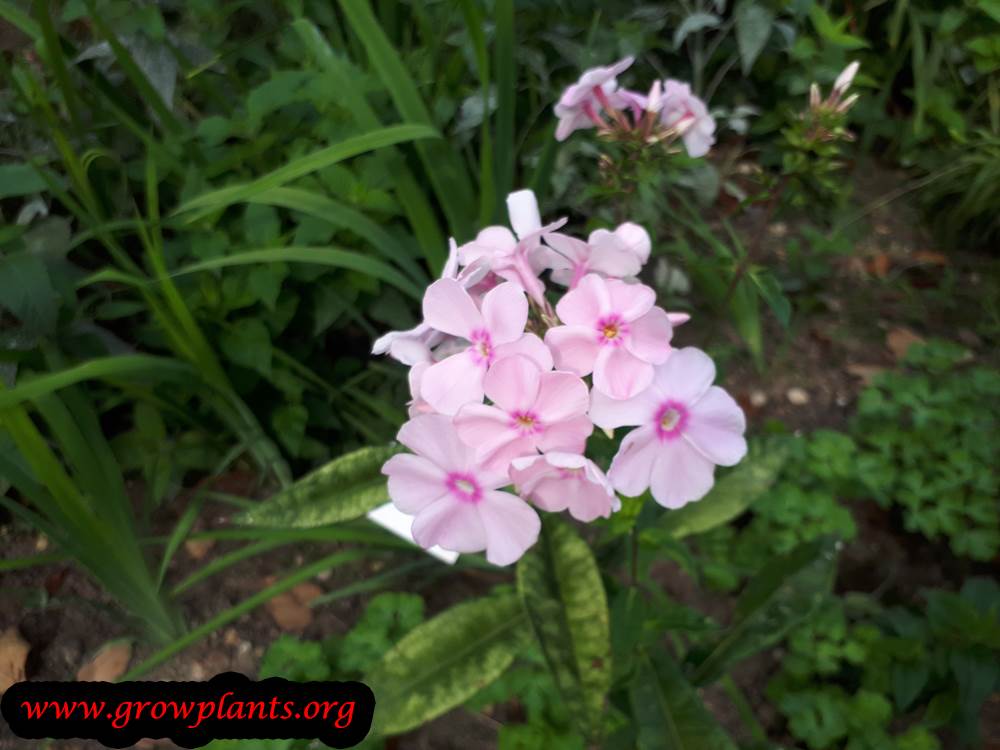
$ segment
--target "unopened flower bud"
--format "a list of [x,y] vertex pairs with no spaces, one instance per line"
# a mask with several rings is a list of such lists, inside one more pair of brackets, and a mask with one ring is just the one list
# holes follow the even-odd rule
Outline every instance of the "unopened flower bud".
[[851,84],[859,68],[859,61],[853,61],[840,73],[835,82],[833,88],[833,96],[838,99],[843,95]]
[[663,106],[662,95],[662,82],[658,79],[652,83],[645,108],[646,112],[656,113],[660,112]]
[[818,110],[821,104],[821,96],[818,84],[819,83],[813,82],[810,87],[809,106],[810,110]]
[[855,93],[848,97],[837,106],[837,111],[840,113],[844,113],[848,111],[854,104],[859,98],[859,94]]

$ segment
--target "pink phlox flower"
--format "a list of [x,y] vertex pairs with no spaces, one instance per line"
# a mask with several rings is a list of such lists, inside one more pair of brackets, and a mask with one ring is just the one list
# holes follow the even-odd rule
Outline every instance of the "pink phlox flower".
[[655,306],[655,292],[648,286],[603,278],[596,274],[587,274],[575,289],[568,291],[557,305],[556,310],[563,324],[546,331],[545,342],[552,350],[556,367],[583,376],[593,372],[594,390],[616,399],[630,398],[649,386],[653,378],[653,366],[665,362],[671,350],[672,325],[666,312]]
[[455,417],[454,424],[461,439],[476,449],[478,458],[487,466],[506,469],[513,458],[551,450],[582,453],[594,426],[586,415],[590,402],[589,390],[581,378],[568,372],[544,371],[533,361],[523,356],[510,356],[495,363],[486,374],[483,390],[493,404],[470,403],[462,407]]
[[597,273],[608,278],[627,278],[636,276],[648,258],[651,246],[648,235],[641,226],[631,223],[624,223],[613,231],[599,229],[591,232],[586,242],[561,233],[553,233],[546,236],[545,241],[549,248],[547,264],[552,270],[552,280],[573,289],[587,273]]
[[514,282],[505,282],[485,294],[481,306],[477,306],[468,291],[456,280],[442,279],[431,284],[426,291],[423,302],[424,321],[433,329],[454,337],[458,340],[450,344],[455,352],[429,366],[420,376],[420,395],[436,412],[452,415],[464,404],[483,401],[483,378],[491,365],[507,356],[520,354],[535,360],[543,369],[551,369],[552,359],[549,350],[538,337],[524,331],[528,315],[528,304],[522,288]]
[[742,460],[748,450],[744,435],[746,426],[744,413],[727,392],[714,385],[715,367],[710,357],[696,348],[689,347],[672,351],[666,362],[657,366],[650,388],[627,400],[613,400],[597,392],[593,394],[590,414],[595,424],[606,429],[627,426],[636,426],[623,440],[608,473],[612,485],[625,496],[634,497],[649,489],[657,503],[668,508],[677,508],[703,497],[713,486],[715,465],[732,466]]
[[586,70],[575,83],[569,86],[563,93],[554,108],[555,114],[559,121],[556,131],[556,140],[563,141],[575,130],[604,125],[599,113],[606,109],[616,109],[627,105],[627,101],[617,95],[618,88],[617,77],[633,63],[634,58],[629,56],[610,66],[597,67]]
[[679,132],[690,157],[703,157],[715,142],[716,123],[709,113],[704,102],[692,93],[689,84],[669,79],[664,82],[662,97],[661,120],[664,125]]
[[415,516],[411,531],[417,543],[428,550],[435,545],[454,552],[467,553],[485,550],[487,559],[497,565],[508,565],[519,559],[538,539],[540,520],[535,510],[517,495],[498,490],[511,483],[505,471],[494,471],[481,465],[476,459],[474,450],[460,440],[449,417],[431,414],[416,417],[403,425],[397,439],[413,453],[393,455],[382,468],[382,473],[388,476],[388,492],[393,503],[401,512]]
[[[411,366],[419,362],[429,359],[431,349],[439,345],[446,337],[440,332],[433,329],[423,321],[412,329],[401,331],[390,331],[379,338],[373,343],[372,353],[376,355],[387,354],[402,363]],[[449,238],[449,254],[442,271],[441,279],[457,279],[463,287],[470,289],[479,286],[489,271],[488,265],[482,262],[470,264],[460,271],[458,247],[454,239]]]
[[493,273],[505,279],[519,283],[538,304],[545,306],[544,286],[537,276],[545,266],[544,251],[541,246],[542,237],[566,224],[566,218],[542,226],[536,198],[531,190],[522,190],[510,194],[507,198],[509,218],[514,231],[502,226],[491,226],[480,231],[475,239],[458,248],[460,262],[464,265],[472,264],[478,261],[487,263]]
[[550,512],[560,512],[568,509],[572,517],[583,522],[590,522],[599,517],[609,517],[611,513],[620,509],[621,505],[607,477],[594,463],[582,455],[563,452],[548,452],[543,455],[538,455],[515,458],[512,463],[510,475],[520,495],[534,503],[537,507]]

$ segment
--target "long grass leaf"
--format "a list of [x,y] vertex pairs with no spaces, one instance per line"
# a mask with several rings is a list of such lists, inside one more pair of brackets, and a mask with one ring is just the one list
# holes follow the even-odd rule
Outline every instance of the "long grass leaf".
[[325,247],[288,246],[283,247],[248,250],[195,263],[174,271],[171,276],[179,276],[203,271],[235,266],[280,262],[297,262],[318,264],[356,271],[370,275],[394,286],[415,299],[422,298],[422,290],[399,272],[381,261],[375,260],[354,252]]
[[510,0],[497,0],[495,5],[496,21],[496,40],[495,44],[497,99],[495,152],[502,155],[495,166],[495,173],[498,199],[502,199],[513,190],[514,168],[516,163],[515,148],[516,80],[515,52],[514,1]]
[[[433,125],[433,121],[406,66],[378,23],[367,0],[341,0],[341,5],[352,29],[365,47],[370,63],[392,98],[397,109],[405,120]],[[471,183],[459,154],[444,140],[431,143],[416,143],[415,147],[453,233],[461,239],[469,238],[472,219],[475,215],[474,196]]]
[[63,370],[20,381],[16,386],[9,390],[0,390],[0,411],[49,394],[60,389],[88,380],[101,380],[112,381],[139,377],[160,380],[166,378],[190,377],[195,374],[189,365],[171,358],[147,355],[119,355],[90,360]]
[[400,143],[439,136],[437,131],[424,124],[402,124],[368,132],[345,140],[297,159],[247,184],[230,186],[201,195],[181,205],[174,213],[179,213],[205,208],[216,209],[249,199],[258,194],[283,185],[294,180],[357,155]]

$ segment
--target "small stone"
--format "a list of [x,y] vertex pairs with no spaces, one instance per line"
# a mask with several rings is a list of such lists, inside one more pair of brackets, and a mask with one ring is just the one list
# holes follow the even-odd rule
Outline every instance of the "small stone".
[[48,549],[49,543],[48,538],[44,535],[40,535],[36,538],[35,545],[35,550],[38,552],[43,552]]
[[768,400],[767,394],[761,390],[755,390],[750,393],[750,404],[756,408],[759,408],[767,404]]
[[773,236],[780,238],[786,236],[788,233],[788,227],[786,223],[778,221],[771,224],[768,228],[769,233]]
[[196,662],[191,665],[189,672],[190,678],[194,681],[200,681],[205,680],[206,672],[201,663]]
[[241,642],[239,636],[235,629],[229,627],[225,632],[223,638],[224,645],[233,646],[237,645]]
[[798,387],[794,387],[787,390],[786,396],[789,402],[794,405],[798,406],[807,405],[810,401],[810,397],[807,391]]

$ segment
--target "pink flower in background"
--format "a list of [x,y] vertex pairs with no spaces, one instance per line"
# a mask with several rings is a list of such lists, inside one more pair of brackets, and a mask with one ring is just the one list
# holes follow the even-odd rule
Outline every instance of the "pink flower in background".
[[710,115],[704,102],[692,93],[689,84],[673,80],[666,80],[663,87],[661,115],[661,120],[664,125],[679,132],[690,157],[703,157],[715,142],[714,134],[716,127],[715,121]]
[[563,141],[575,130],[603,125],[599,112],[605,109],[615,108],[626,105],[625,101],[616,96],[617,86],[617,77],[633,63],[634,57],[627,57],[610,66],[592,68],[585,71],[575,84],[570,85],[564,92],[555,106],[555,113],[559,120],[556,132],[556,140]]
[[520,284],[539,305],[545,306],[544,286],[537,276],[545,268],[545,252],[541,245],[542,238],[565,224],[567,219],[562,219],[542,227],[536,198],[531,190],[523,190],[512,193],[507,197],[508,213],[514,232],[502,226],[491,226],[480,231],[475,239],[458,248],[460,263],[465,264],[486,263],[494,273],[503,278]]
[[487,466],[505,469],[515,457],[551,450],[582,453],[593,426],[586,414],[591,401],[587,385],[579,377],[567,372],[544,372],[534,361],[522,356],[510,356],[494,364],[487,373],[484,382],[485,393],[494,405],[474,403],[465,405],[455,417],[454,424],[461,439],[476,450],[477,457]]
[[648,258],[651,245],[647,232],[637,225],[626,222],[613,231],[601,229],[591,232],[587,242],[559,233],[550,234],[544,239],[550,249],[547,266],[553,270],[551,276],[554,281],[574,289],[587,273],[593,272],[609,278],[623,278],[636,276]]
[[521,354],[539,360],[538,365],[551,367],[551,356],[536,335],[524,333],[528,315],[528,303],[520,286],[510,282],[501,284],[485,294],[480,310],[467,291],[456,280],[442,279],[431,284],[424,295],[423,308],[425,323],[433,329],[465,341],[457,352],[429,366],[420,378],[420,396],[435,410],[444,414],[453,414],[466,403],[479,402],[483,399],[483,378],[491,365],[506,356]]
[[582,455],[562,452],[547,452],[547,454],[515,458],[511,466],[511,477],[520,494],[542,509],[551,512],[568,511],[578,521],[589,522],[599,517],[609,517],[612,512],[620,509],[620,503],[607,477],[594,463]]
[[511,483],[506,473],[487,469],[475,460],[474,451],[460,440],[449,418],[442,415],[422,415],[402,425],[397,437],[414,454],[399,454],[390,458],[382,468],[382,473],[388,476],[388,491],[393,503],[400,511],[415,516],[411,531],[416,542],[426,549],[438,545],[447,550],[464,553],[486,550],[487,559],[497,565],[508,565],[516,561],[537,539],[541,525],[537,513],[521,498],[498,489]]
[[648,488],[657,502],[667,508],[678,508],[705,495],[713,486],[715,465],[733,466],[746,455],[745,417],[739,406],[723,389],[713,386],[715,367],[708,355],[695,348],[689,347],[673,351],[667,360],[656,368],[654,380],[648,389],[625,401],[610,399],[595,391],[590,413],[595,424],[606,429],[633,425],[637,427],[626,435],[608,473],[609,478],[616,490],[629,497],[639,496]]
[[650,385],[653,378],[653,365],[665,362],[671,350],[672,326],[667,313],[655,305],[655,292],[642,284],[630,284],[617,280],[606,280],[595,274],[589,274],[582,279],[577,288],[566,293],[555,308],[564,325],[549,329],[545,336],[545,342],[552,349],[556,367],[581,376],[593,373],[594,390],[616,399],[631,398]]

